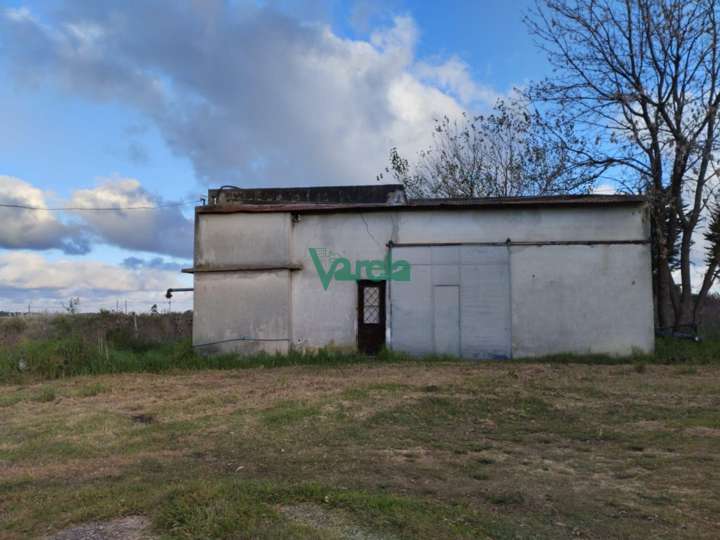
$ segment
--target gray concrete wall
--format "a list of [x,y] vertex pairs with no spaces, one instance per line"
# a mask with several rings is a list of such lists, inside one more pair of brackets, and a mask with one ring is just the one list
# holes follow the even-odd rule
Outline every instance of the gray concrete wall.
[[[408,260],[412,266],[412,281],[391,283],[390,297],[392,317],[391,324],[393,348],[415,354],[441,354],[450,353],[473,359],[503,359],[511,357],[510,274],[509,262],[510,256],[507,246],[490,246],[463,245],[459,246],[418,246],[393,248],[393,258]],[[445,296],[451,299],[450,305],[445,300]],[[455,302],[455,295],[459,295],[459,301]]]
[[600,353],[624,355],[637,351],[652,352],[654,347],[653,311],[649,245],[597,245],[593,246],[515,246],[511,248],[511,299],[513,357],[539,356],[561,353]]
[[263,351],[268,352],[287,352],[289,343],[289,271],[231,273],[195,273],[193,343],[202,353],[218,353],[233,352],[250,353]]
[[[303,265],[302,270],[251,274],[228,273],[195,275],[195,343],[206,342],[260,330],[262,338],[288,341],[260,341],[243,349],[285,350],[289,343],[299,349],[329,346],[352,349],[356,344],[357,288],[355,282],[333,281],[325,291],[309,255],[309,248],[326,248],[351,260],[383,258],[387,252],[386,243],[503,242],[509,238],[517,242],[620,240],[647,239],[649,230],[643,209],[638,206],[608,207],[452,210],[448,211],[405,211],[396,209],[380,212],[301,215],[295,224],[288,213],[258,214],[202,214],[197,229],[196,265],[262,264],[296,262]],[[649,352],[653,347],[653,333],[650,262],[648,245],[613,245],[605,246],[512,246],[510,258],[513,357],[567,352],[630,353],[635,349]],[[388,313],[388,343],[392,345],[392,313]],[[419,344],[416,352],[432,352]]]
[[[261,351],[271,352],[288,350],[290,339],[290,272],[286,270],[239,272],[235,271],[194,273],[194,313],[193,342],[203,353],[236,352],[249,353]],[[286,214],[202,214],[196,217],[195,267],[210,268],[266,264],[286,265],[290,260],[290,216]]]
[[228,266],[240,264],[287,263],[290,255],[290,214],[201,214],[197,216],[194,261],[195,266],[217,265]]
[[309,248],[325,248],[354,261],[365,259],[382,259],[387,251],[386,244],[393,234],[393,224],[397,219],[396,214],[384,213],[301,215],[299,222],[294,224],[293,235],[293,254],[296,260],[301,261],[303,265],[302,271],[292,273],[292,301],[293,345],[299,348],[315,348],[329,345],[344,349],[355,347],[357,326],[357,286],[355,282],[334,281],[324,290],[309,254]]
[[398,218],[398,236],[395,242],[502,242],[509,238],[515,241],[622,240],[648,238],[649,226],[641,206],[593,207],[500,209],[424,211],[400,212]]

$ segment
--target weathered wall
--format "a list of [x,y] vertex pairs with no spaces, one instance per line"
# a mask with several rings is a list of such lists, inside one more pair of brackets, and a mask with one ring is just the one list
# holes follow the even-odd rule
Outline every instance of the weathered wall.
[[230,266],[240,264],[267,263],[287,263],[289,254],[289,240],[290,218],[289,214],[215,214],[211,215],[201,215],[196,224],[196,233],[194,256],[195,267],[209,265]]
[[289,271],[227,273],[223,272],[195,274],[194,304],[195,322],[193,326],[193,343],[200,351],[208,353],[225,352],[235,352],[249,353],[262,351],[275,352],[284,352],[288,351],[289,329]]
[[[300,349],[327,346],[354,347],[356,341],[357,287],[354,282],[333,280],[325,291],[309,255],[309,248],[326,248],[353,261],[384,258],[388,241],[407,243],[471,242],[521,242],[619,240],[646,240],[649,229],[641,206],[596,207],[405,211],[396,209],[380,212],[325,214],[300,214],[294,223],[288,213],[266,214],[202,214],[197,229],[196,265],[280,263],[302,263],[302,270],[251,274],[239,273],[195,274],[195,343],[208,342],[243,336],[276,340],[231,346],[232,350],[285,350],[289,344]],[[653,346],[650,258],[647,245],[614,245],[606,246],[512,246],[510,259],[513,357],[564,352],[602,352],[625,355],[635,349],[650,351]],[[389,312],[388,342],[392,345],[392,320]]]
[[[228,352],[287,351],[290,337],[289,302],[289,270],[284,270],[242,272],[232,271],[194,273],[194,313],[193,342],[203,353]],[[290,260],[290,216],[286,214],[215,214],[198,216],[196,227],[195,268],[251,266],[263,264],[286,265]]]
[[393,258],[407,260],[412,264],[412,281],[391,283],[392,337],[393,348],[417,354],[433,351],[438,354],[451,354],[473,359],[508,358],[512,355],[510,295],[510,255],[507,246],[491,246],[463,245],[462,246],[402,247],[393,248]]
[[515,246],[511,248],[512,327],[513,357],[537,356],[559,353],[589,353],[630,354],[634,349],[650,353],[654,347],[654,334],[649,245],[597,245],[593,246]]
[[643,239],[648,237],[648,225],[643,218],[644,214],[641,206],[610,207],[606,206],[586,207],[552,208],[547,207],[500,209],[417,211],[399,213],[397,242],[405,243],[416,242],[503,242],[509,238],[514,241],[554,241]]
[[357,286],[355,282],[333,280],[326,291],[324,290],[309,254],[309,248],[325,248],[353,260],[383,259],[387,250],[386,243],[392,236],[396,215],[389,213],[367,213],[363,214],[343,214],[301,215],[293,230],[293,257],[303,263],[303,270],[292,273],[292,318],[294,347],[313,348],[328,345],[344,348],[353,348],[356,344],[357,314]]

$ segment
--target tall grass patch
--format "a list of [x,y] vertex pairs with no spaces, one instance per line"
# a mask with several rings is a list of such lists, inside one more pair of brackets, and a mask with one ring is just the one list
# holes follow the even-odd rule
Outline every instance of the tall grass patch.
[[[25,340],[16,345],[0,348],[0,383],[20,383],[74,376],[137,372],[159,373],[174,370],[269,368],[306,365],[330,367],[366,363],[402,363],[406,362],[443,363],[461,360],[453,357],[431,355],[419,358],[387,349],[372,358],[355,351],[328,349],[309,351],[293,351],[283,354],[260,353],[251,355],[223,354],[210,356],[199,354],[193,349],[190,340],[159,344],[137,338],[130,332],[123,329],[107,333],[107,337],[94,342],[73,331],[60,338]],[[624,356],[561,354],[538,358],[514,359],[512,363],[624,364],[633,365],[638,373],[645,373],[650,364],[704,365],[720,363],[720,339],[697,342],[665,338],[657,339],[655,353]]]
[[17,383],[82,375],[92,375],[137,372],[158,373],[175,370],[270,368],[288,366],[312,365],[328,367],[369,362],[382,363],[410,361],[443,362],[450,360],[445,357],[429,357],[417,359],[404,354],[386,350],[374,358],[357,352],[323,349],[312,351],[294,351],[284,354],[259,353],[252,355],[224,354],[209,356],[196,353],[189,340],[164,344],[157,344],[141,341],[124,332],[110,333],[107,340],[99,340],[97,344],[90,343],[81,337],[72,335],[59,339],[26,341],[16,346],[0,351],[0,383]]

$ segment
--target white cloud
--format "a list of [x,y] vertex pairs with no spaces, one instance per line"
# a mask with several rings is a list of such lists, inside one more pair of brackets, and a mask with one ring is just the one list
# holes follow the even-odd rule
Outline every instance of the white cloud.
[[[0,247],[12,249],[58,249],[68,254],[84,254],[89,252],[93,243],[103,243],[131,250],[170,255],[186,259],[192,257],[193,233],[193,220],[184,216],[182,207],[166,201],[144,189],[137,179],[107,179],[94,188],[76,190],[71,196],[69,201],[58,201],[55,208],[119,208],[111,211],[91,211],[55,212],[48,210],[47,199],[49,194],[21,179],[0,175],[0,203],[23,206],[32,208],[0,207]],[[126,210],[138,207],[147,208],[140,210]]]
[[[97,240],[126,249],[166,254],[186,258],[192,257],[193,230],[192,221],[183,215],[181,207],[163,207],[165,201],[146,191],[137,179],[109,179],[94,188],[77,190],[73,194],[69,204],[73,208],[119,208],[119,211],[85,212],[76,212],[77,216],[82,219]],[[144,207],[158,208],[154,210],[120,210],[124,208],[137,208]]]
[[17,22],[31,21],[32,17],[30,12],[28,8],[24,7],[18,8],[7,8],[5,11],[5,16],[10,20]]
[[120,268],[94,261],[80,261],[62,260],[55,262],[50,262],[41,254],[16,251],[0,255],[0,281],[6,286],[10,286],[26,289],[43,289],[62,290],[71,293],[83,290],[96,289],[102,289],[110,291],[126,291],[140,289],[143,285],[138,281],[137,276]]
[[89,244],[81,229],[64,224],[57,219],[56,215],[47,210],[46,195],[43,191],[20,179],[14,177],[0,175],[0,201],[4,204],[35,207],[41,210],[29,210],[21,208],[0,207],[0,247],[9,248],[47,249],[54,248],[60,249],[67,253],[79,254],[89,252]]
[[472,78],[468,65],[457,57],[452,57],[442,62],[435,64],[424,62],[418,62],[415,71],[422,80],[439,88],[455,97],[465,106],[474,106],[493,105],[503,96],[491,87],[477,83]]
[[607,183],[603,183],[594,187],[592,191],[593,194],[602,195],[613,195],[618,193],[616,186]]
[[419,31],[410,17],[397,17],[389,27],[373,31],[368,40],[341,38],[326,25],[302,21],[264,7],[226,3],[163,1],[122,3],[102,6],[92,1],[75,1],[41,24],[31,17],[5,18],[0,27],[4,47],[18,81],[47,81],[94,100],[114,100],[139,109],[155,122],[172,150],[191,159],[198,176],[216,184],[279,184],[371,183],[386,164],[389,147],[397,146],[408,156],[430,143],[433,117],[458,114],[463,107],[496,100],[495,92],[473,81],[465,64],[455,58],[433,65],[419,61],[414,53]]
[[[128,300],[129,310],[147,311],[154,302],[162,306],[165,301],[164,293],[168,287],[187,286],[188,280],[176,271],[145,267],[131,268],[94,261],[82,260],[50,260],[40,254],[26,251],[0,253],[0,310],[13,311],[25,311],[29,303],[34,311],[60,311],[70,297],[80,297],[80,309],[84,311],[94,311],[102,307],[109,309],[115,307],[117,301],[123,305]],[[182,310],[190,308],[191,300],[190,296],[179,297],[173,305]]]

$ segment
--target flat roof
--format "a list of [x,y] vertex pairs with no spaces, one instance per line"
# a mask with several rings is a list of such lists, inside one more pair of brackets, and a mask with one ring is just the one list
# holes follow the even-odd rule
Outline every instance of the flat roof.
[[239,203],[198,206],[195,210],[197,214],[228,213],[271,213],[275,212],[304,213],[331,213],[354,212],[387,211],[399,210],[406,211],[429,210],[458,210],[527,207],[555,207],[616,206],[641,205],[646,203],[646,197],[633,195],[563,195],[559,196],[523,197],[458,199],[411,199],[405,202],[395,204],[391,203],[290,203],[286,202],[257,204]]

